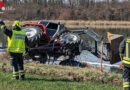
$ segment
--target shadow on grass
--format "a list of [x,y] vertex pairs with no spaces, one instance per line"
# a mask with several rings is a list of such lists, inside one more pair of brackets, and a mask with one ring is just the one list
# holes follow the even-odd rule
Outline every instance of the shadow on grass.
[[51,79],[45,78],[39,79],[41,78],[27,78],[23,81],[42,81],[55,82],[59,81],[66,82],[74,82],[68,79],[64,79],[52,78]]

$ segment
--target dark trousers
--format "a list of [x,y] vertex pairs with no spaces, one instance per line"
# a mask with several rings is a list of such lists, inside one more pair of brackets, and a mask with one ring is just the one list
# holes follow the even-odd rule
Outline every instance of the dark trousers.
[[10,52],[11,59],[11,63],[13,72],[18,72],[20,70],[24,70],[23,63],[23,56],[22,55],[24,54],[20,53],[14,53]]
[[130,65],[128,65],[124,64],[123,67],[123,89],[126,90],[130,90]]

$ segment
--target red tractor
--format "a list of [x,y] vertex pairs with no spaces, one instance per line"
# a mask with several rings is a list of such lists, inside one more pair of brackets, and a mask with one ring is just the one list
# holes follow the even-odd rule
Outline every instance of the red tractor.
[[76,61],[74,61],[74,58],[75,56],[80,54],[80,46],[82,42],[82,41],[79,35],[66,29],[64,26],[64,24],[54,22],[44,21],[40,21],[37,23],[25,23],[23,26],[22,30],[25,32],[26,32],[29,42],[29,48],[27,52],[25,54],[26,59],[27,57],[31,59],[40,61],[42,63],[50,62],[50,59],[53,62],[59,58],[61,56],[69,56],[63,61],[59,62],[60,64],[71,65],[75,65],[80,64]]

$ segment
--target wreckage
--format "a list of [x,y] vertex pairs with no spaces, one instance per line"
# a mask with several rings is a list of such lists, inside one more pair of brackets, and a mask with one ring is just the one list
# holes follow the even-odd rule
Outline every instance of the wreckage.
[[[24,58],[27,59],[31,59],[35,61],[39,61],[42,63],[50,62],[55,63],[53,62],[57,61],[60,56],[64,56],[65,58],[62,60],[61,60],[59,64],[64,65],[69,65],[74,66],[79,65],[80,62],[78,62],[74,60],[75,56],[80,55],[81,51],[85,49],[92,53],[94,55],[106,61],[110,61],[111,64],[113,64],[120,61],[120,58],[118,49],[120,43],[123,39],[123,36],[121,35],[112,34],[108,33],[106,38],[103,37],[94,32],[93,30],[89,28],[73,29],[67,29],[63,24],[59,22],[44,21],[40,21],[37,23],[25,23],[23,26],[22,30],[25,32],[26,32],[29,42],[29,47],[27,51],[24,55]],[[82,34],[84,34],[87,36],[88,36],[94,40],[90,42],[95,42],[94,51],[90,45],[89,47],[88,43],[85,43],[85,42],[81,37]],[[102,49],[103,49],[104,45],[107,49],[107,54],[106,56],[103,52],[103,50],[99,51],[97,48],[98,47],[98,43],[101,43],[102,41]],[[116,46],[117,48],[115,48]],[[103,57],[104,56],[106,57]]]

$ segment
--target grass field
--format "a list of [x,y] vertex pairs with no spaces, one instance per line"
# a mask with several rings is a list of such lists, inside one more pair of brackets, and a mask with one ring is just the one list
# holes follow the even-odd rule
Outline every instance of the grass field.
[[[6,53],[0,55],[0,90],[39,90],[122,90],[122,75],[114,72],[109,72],[105,78],[104,79],[104,84],[101,83],[104,73],[99,70],[101,69],[95,68],[97,67],[93,68],[88,65],[84,68],[74,67],[68,66],[52,65],[48,65],[37,63],[29,62],[24,64],[26,75],[26,80],[24,81],[19,81],[21,80],[15,81],[11,80],[11,67],[8,54]],[[106,70],[105,72],[107,72]]]
[[104,84],[93,82],[78,82],[72,81],[66,78],[61,78],[63,79],[49,77],[37,75],[31,75],[27,74],[26,77],[26,79],[24,81],[20,80],[11,80],[11,72],[4,72],[0,71],[0,89],[3,90],[122,90],[122,87],[111,85],[113,84]]
[[[59,78],[66,78],[72,81],[76,81],[80,82],[84,81],[85,82],[92,81],[101,83],[102,79],[104,76],[104,72],[101,72],[100,69],[95,67],[96,68],[91,68],[90,65],[88,65],[84,68],[74,67],[68,66],[52,65],[47,65],[38,63],[34,63],[30,62],[31,63],[25,63],[24,65],[26,74],[27,73],[28,73],[32,74],[45,76]],[[109,84],[118,85],[116,86],[121,86],[122,84],[122,75],[118,73],[105,71],[105,72],[109,72],[108,73],[104,79],[104,83]],[[0,70],[5,71],[11,71],[11,68],[9,58],[7,54],[4,54],[0,55]]]

